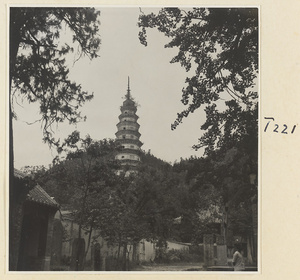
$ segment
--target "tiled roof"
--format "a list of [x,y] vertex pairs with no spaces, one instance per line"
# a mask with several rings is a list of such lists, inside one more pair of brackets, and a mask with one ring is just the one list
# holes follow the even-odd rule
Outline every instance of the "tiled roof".
[[181,245],[190,246],[193,244],[191,243],[187,243],[176,241],[166,241],[169,243],[180,244]]
[[[40,186],[37,184],[32,188],[30,189],[26,199],[27,201],[31,201],[42,204],[48,206],[56,208],[60,207],[59,206],[59,205],[54,199],[50,197],[46,191]],[[24,179],[26,176],[26,174],[25,174],[20,171],[16,169],[14,169],[14,176],[19,179]]]
[[31,189],[27,195],[27,201],[31,201],[53,207],[58,208],[59,204],[52,198],[51,198],[41,186],[37,185]]

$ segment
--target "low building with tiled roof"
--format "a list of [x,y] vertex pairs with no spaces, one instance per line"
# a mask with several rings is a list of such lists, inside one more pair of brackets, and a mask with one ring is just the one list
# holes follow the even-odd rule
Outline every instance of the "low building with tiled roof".
[[[27,195],[26,200],[26,201],[30,201],[38,203],[51,207],[53,207],[58,209],[59,205],[52,196],[51,198],[48,193],[39,185],[37,183],[31,182],[32,186],[28,188],[30,189]],[[21,180],[28,178],[24,173],[19,170],[15,169],[14,172],[15,177]]]
[[59,206],[59,204],[53,199],[55,198],[50,197],[42,187],[37,184],[30,190],[27,196],[27,199],[25,200],[31,201],[42,204],[47,206],[52,207],[58,208]]
[[[31,271],[50,270],[52,237],[53,235],[53,222],[55,213],[59,210],[59,204],[39,185],[31,178],[20,171],[15,169],[14,171],[15,179],[14,183],[19,185],[18,190],[25,194],[19,215],[21,216],[21,223],[18,230],[20,233],[19,240],[16,240],[19,245],[17,250],[13,259],[16,260],[15,270],[24,271]],[[12,217],[11,223],[13,223],[14,217]],[[15,217],[17,221],[20,218]]]

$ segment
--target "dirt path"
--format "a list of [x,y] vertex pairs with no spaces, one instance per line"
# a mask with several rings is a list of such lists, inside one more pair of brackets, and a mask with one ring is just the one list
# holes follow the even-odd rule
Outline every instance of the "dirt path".
[[141,265],[135,268],[134,270],[137,271],[201,271],[203,263],[178,263],[174,264],[153,264]]

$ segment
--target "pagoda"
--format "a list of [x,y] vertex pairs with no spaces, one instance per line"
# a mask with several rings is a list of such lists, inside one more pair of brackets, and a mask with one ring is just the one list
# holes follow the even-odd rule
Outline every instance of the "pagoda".
[[121,113],[119,116],[119,121],[117,125],[116,140],[120,144],[122,148],[120,152],[116,155],[116,159],[120,160],[123,167],[128,166],[132,170],[136,169],[136,167],[140,162],[140,157],[142,142],[139,140],[141,135],[139,132],[139,128],[140,126],[137,121],[138,117],[136,114],[137,106],[130,93],[129,76],[128,79],[128,87],[126,96],[122,106],[120,107]]

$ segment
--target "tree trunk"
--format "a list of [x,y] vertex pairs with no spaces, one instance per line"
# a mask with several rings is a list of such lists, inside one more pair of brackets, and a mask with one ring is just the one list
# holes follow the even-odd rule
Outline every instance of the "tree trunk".
[[[78,240],[81,240],[81,236],[82,226],[83,215],[86,205],[86,201],[88,193],[88,187],[85,187],[84,193],[83,200],[81,207],[81,211],[80,218],[78,226]],[[77,254],[77,260],[75,269],[76,271],[80,270],[79,262],[78,261],[80,256],[80,252],[78,249]],[[84,256],[85,258],[85,253]]]
[[90,246],[92,231],[93,229],[92,224],[90,227],[88,241],[87,248],[85,254],[85,259],[86,257]]
[[138,248],[139,243],[138,242],[134,242],[133,245],[132,260],[132,261],[134,265],[138,265],[139,263]]
[[24,196],[18,198],[19,190],[17,184],[14,184],[14,159],[13,136],[13,124],[12,99],[12,83],[13,73],[15,65],[20,42],[20,29],[24,22],[24,18],[16,12],[15,8],[11,8],[10,18],[9,51],[9,120],[9,270],[17,270],[18,259],[19,253],[19,248],[21,236],[22,216],[22,207],[23,201],[19,201]]
[[118,252],[117,257],[119,261],[120,254],[120,251],[121,245],[119,242],[118,247]]
[[79,271],[83,270],[84,266],[85,245],[85,242],[83,238],[75,238],[72,245],[72,254],[71,259],[70,270]]
[[127,270],[127,243],[124,243],[123,248],[123,253],[122,266],[122,270],[125,271]]
[[251,236],[248,235],[247,238],[247,259],[250,265],[251,264],[252,266],[253,262],[253,244]]
[[131,246],[129,246],[130,249],[128,250],[127,251],[127,257],[126,261],[127,265],[127,269],[129,272],[130,268],[130,259]]
[[121,243],[121,239],[119,235],[118,249],[117,256],[117,266],[120,267],[120,257]]

